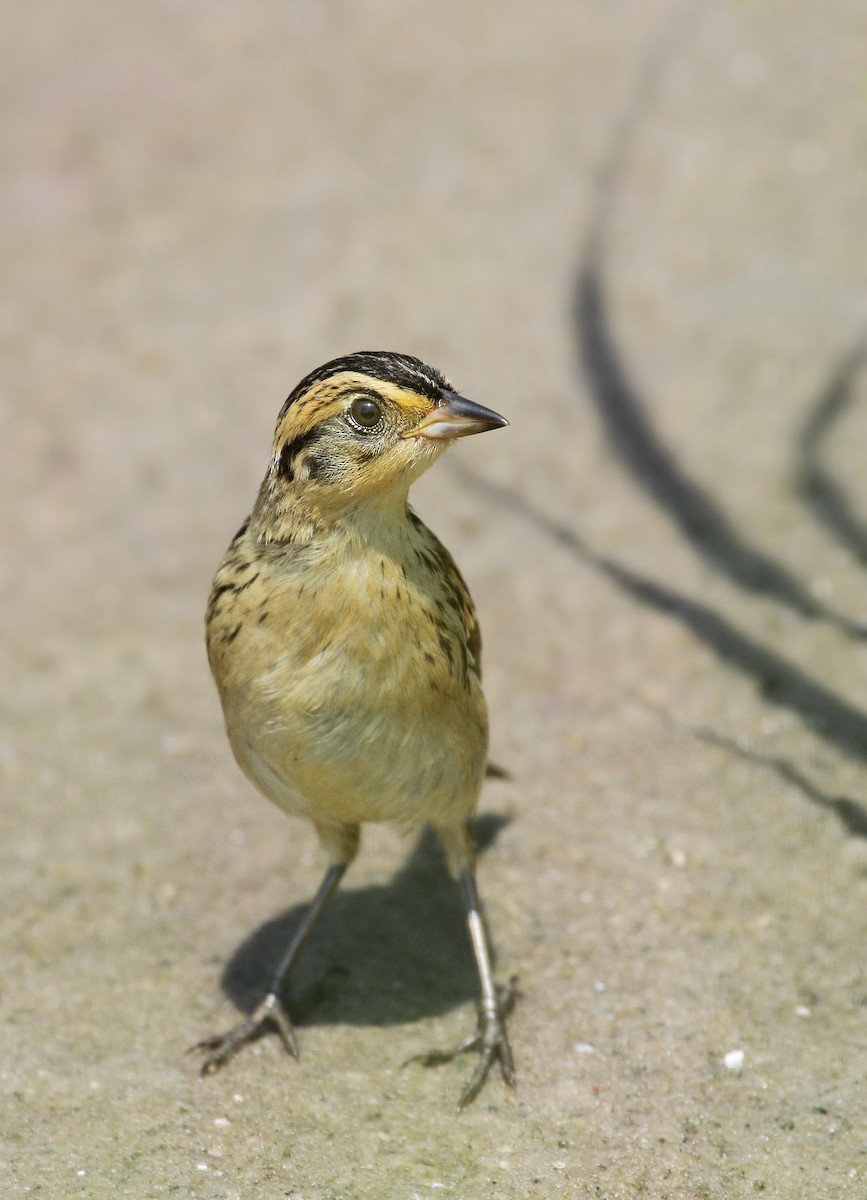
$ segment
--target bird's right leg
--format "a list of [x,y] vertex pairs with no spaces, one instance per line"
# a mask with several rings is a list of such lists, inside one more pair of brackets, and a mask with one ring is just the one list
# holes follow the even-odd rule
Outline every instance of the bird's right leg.
[[190,1049],[208,1051],[201,1068],[202,1076],[216,1071],[245,1044],[255,1039],[269,1021],[275,1025],[287,1053],[298,1059],[299,1049],[293,1026],[282,998],[290,974],[320,917],[334,894],[348,866],[354,857],[358,847],[358,826],[340,830],[340,837],[329,837],[320,829],[320,836],[329,851],[338,850],[342,861],[330,864],[314,897],[277,967],[268,993],[251,1013],[225,1033],[204,1039]]

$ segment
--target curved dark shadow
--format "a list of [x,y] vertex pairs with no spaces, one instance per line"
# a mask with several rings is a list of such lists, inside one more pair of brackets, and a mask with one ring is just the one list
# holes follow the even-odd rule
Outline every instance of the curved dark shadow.
[[818,523],[855,557],[860,564],[867,565],[867,523],[857,515],[846,491],[823,464],[821,455],[823,444],[833,429],[845,416],[853,401],[853,386],[858,375],[867,362],[867,345],[861,344],[845,358],[828,385],[818,398],[800,436],[796,481],[796,490]]
[[[479,985],[459,890],[447,872],[434,832],[426,827],[405,866],[385,885],[354,889],[346,887],[339,890],[321,919],[290,980],[289,1009],[295,1023],[374,1025],[385,1026],[405,1023],[443,1013],[478,997]],[[241,1011],[250,1013],[270,987],[274,971],[307,907],[300,904],[265,922],[236,948],[224,969],[221,981],[224,992]],[[473,821],[479,854],[491,845],[510,818],[490,813]]]
[[511,511],[533,524],[584,564],[600,572],[639,603],[677,621],[726,665],[752,680],[767,701],[792,712],[819,737],[853,759],[867,762],[867,716],[795,665],[760,644],[714,610],[593,550],[579,535],[563,523],[548,518],[529,501],[506,488],[488,482],[462,464],[453,462],[450,469],[469,487],[486,496],[502,511]]
[[812,802],[821,808],[834,813],[851,837],[867,838],[867,808],[849,797],[841,795],[830,795],[822,791],[789,761],[779,756],[763,754],[741,746],[731,739],[709,730],[697,730],[696,734],[702,740],[744,760],[771,770],[786,782],[797,788]]
[[590,249],[579,272],[575,301],[575,318],[585,376],[610,446],[649,496],[670,516],[683,536],[708,563],[746,591],[763,595],[805,618],[822,618],[852,636],[867,637],[864,626],[836,613],[818,601],[788,569],[748,543],[708,493],[679,464],[653,428],[644,402],[616,345],[611,328],[598,252]]
[[650,418],[648,404],[613,333],[605,282],[606,229],[616,202],[620,183],[641,123],[668,62],[682,44],[689,26],[683,16],[695,15],[697,10],[692,6],[677,14],[636,80],[632,96],[612,134],[607,155],[598,175],[583,254],[576,274],[573,308],[579,363],[610,448],[635,481],[669,518],[698,555],[712,568],[746,591],[763,596],[805,618],[826,620],[851,637],[867,638],[865,627],[819,602],[791,570],[752,544],[735,525],[705,487],[698,483],[668,448]]

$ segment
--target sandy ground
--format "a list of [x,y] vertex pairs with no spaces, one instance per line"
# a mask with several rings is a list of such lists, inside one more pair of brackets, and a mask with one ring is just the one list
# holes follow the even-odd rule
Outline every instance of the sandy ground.
[[[3,1197],[291,1197],[297,1200],[456,1198],[838,1198],[867,1196],[867,928],[867,600],[867,237],[867,7],[859,0],[655,4],[633,0],[479,4],[151,2],[55,1],[5,7],[2,20],[2,577],[4,626],[0,1187]],[[270,1036],[205,1082],[185,1049],[247,1006],[322,869],[314,835],[262,801],[232,763],[203,653],[201,616],[212,570],[256,493],[279,404],[303,373],[328,357],[362,347],[408,350],[441,366],[467,394],[508,414],[511,429],[463,444],[415,488],[415,504],[455,553],[474,591],[484,627],[495,757],[513,776],[485,788],[480,878],[503,977],[519,973],[523,997],[511,1023],[520,1083],[513,1095],[495,1078],[468,1113],[453,1110],[468,1065],[400,1067],[413,1052],[459,1039],[473,1024],[474,977],[457,901],[434,851],[376,827],[293,986],[303,1054],[296,1065]]]

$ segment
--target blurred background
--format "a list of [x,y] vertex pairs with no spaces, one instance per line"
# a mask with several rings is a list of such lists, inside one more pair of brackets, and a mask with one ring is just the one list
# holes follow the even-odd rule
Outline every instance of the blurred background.
[[[0,1173],[4,1195],[395,1197],[861,1195],[867,1175],[864,1117],[867,685],[867,238],[867,9],[857,0],[533,4],[182,0],[115,6],[53,0],[0,14],[0,260],[3,721],[0,737],[3,946]],[[321,361],[359,348],[406,351],[438,365],[465,394],[508,415],[510,430],[461,445],[415,487],[412,501],[457,557],[481,612],[495,758],[511,775],[486,787],[480,878],[503,977],[519,973],[523,997],[511,1024],[520,1082],[513,1097],[496,1080],[460,1120],[452,1111],[467,1064],[426,1072],[399,1065],[427,1045],[459,1040],[472,1022],[473,983],[457,907],[434,851],[374,828],[302,980],[301,1064],[270,1038],[203,1083],[186,1046],[235,1019],[246,975],[267,975],[276,942],[319,877],[315,837],[258,798],[232,763],[202,647],[202,614],[213,570],[257,493],[278,408],[298,379]]]

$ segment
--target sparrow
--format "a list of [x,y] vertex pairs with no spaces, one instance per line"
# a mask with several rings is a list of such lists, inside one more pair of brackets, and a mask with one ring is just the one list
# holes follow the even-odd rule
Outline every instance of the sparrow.
[[473,1050],[480,1057],[458,1103],[462,1109],[478,1095],[495,1060],[507,1085],[515,1086],[515,1070],[505,1022],[515,1000],[514,985],[497,989],[477,888],[470,820],[476,809],[487,761],[488,717],[480,679],[481,638],[472,598],[449,552],[407,504],[410,486],[458,438],[506,426],[506,418],[459,395],[441,372],[406,354],[359,351],[328,362],[306,376],[291,392],[278,416],[268,469],[251,513],[233,539],[215,575],[206,612],[206,645],[234,757],[251,782],[286,813],[312,822],[328,862],[324,877],[275,972],[271,987],[252,1013],[223,1035],[211,1036],[193,1048],[207,1051],[201,1074],[213,1073],[269,1023],[276,1026],[287,1053],[298,1058],[298,1043],[284,999],[288,978],[319,918],[358,851],[361,823],[389,821],[409,831],[428,822],[436,831],[462,895],[481,991],[476,1030],[454,1049],[414,1056],[429,1066]]

